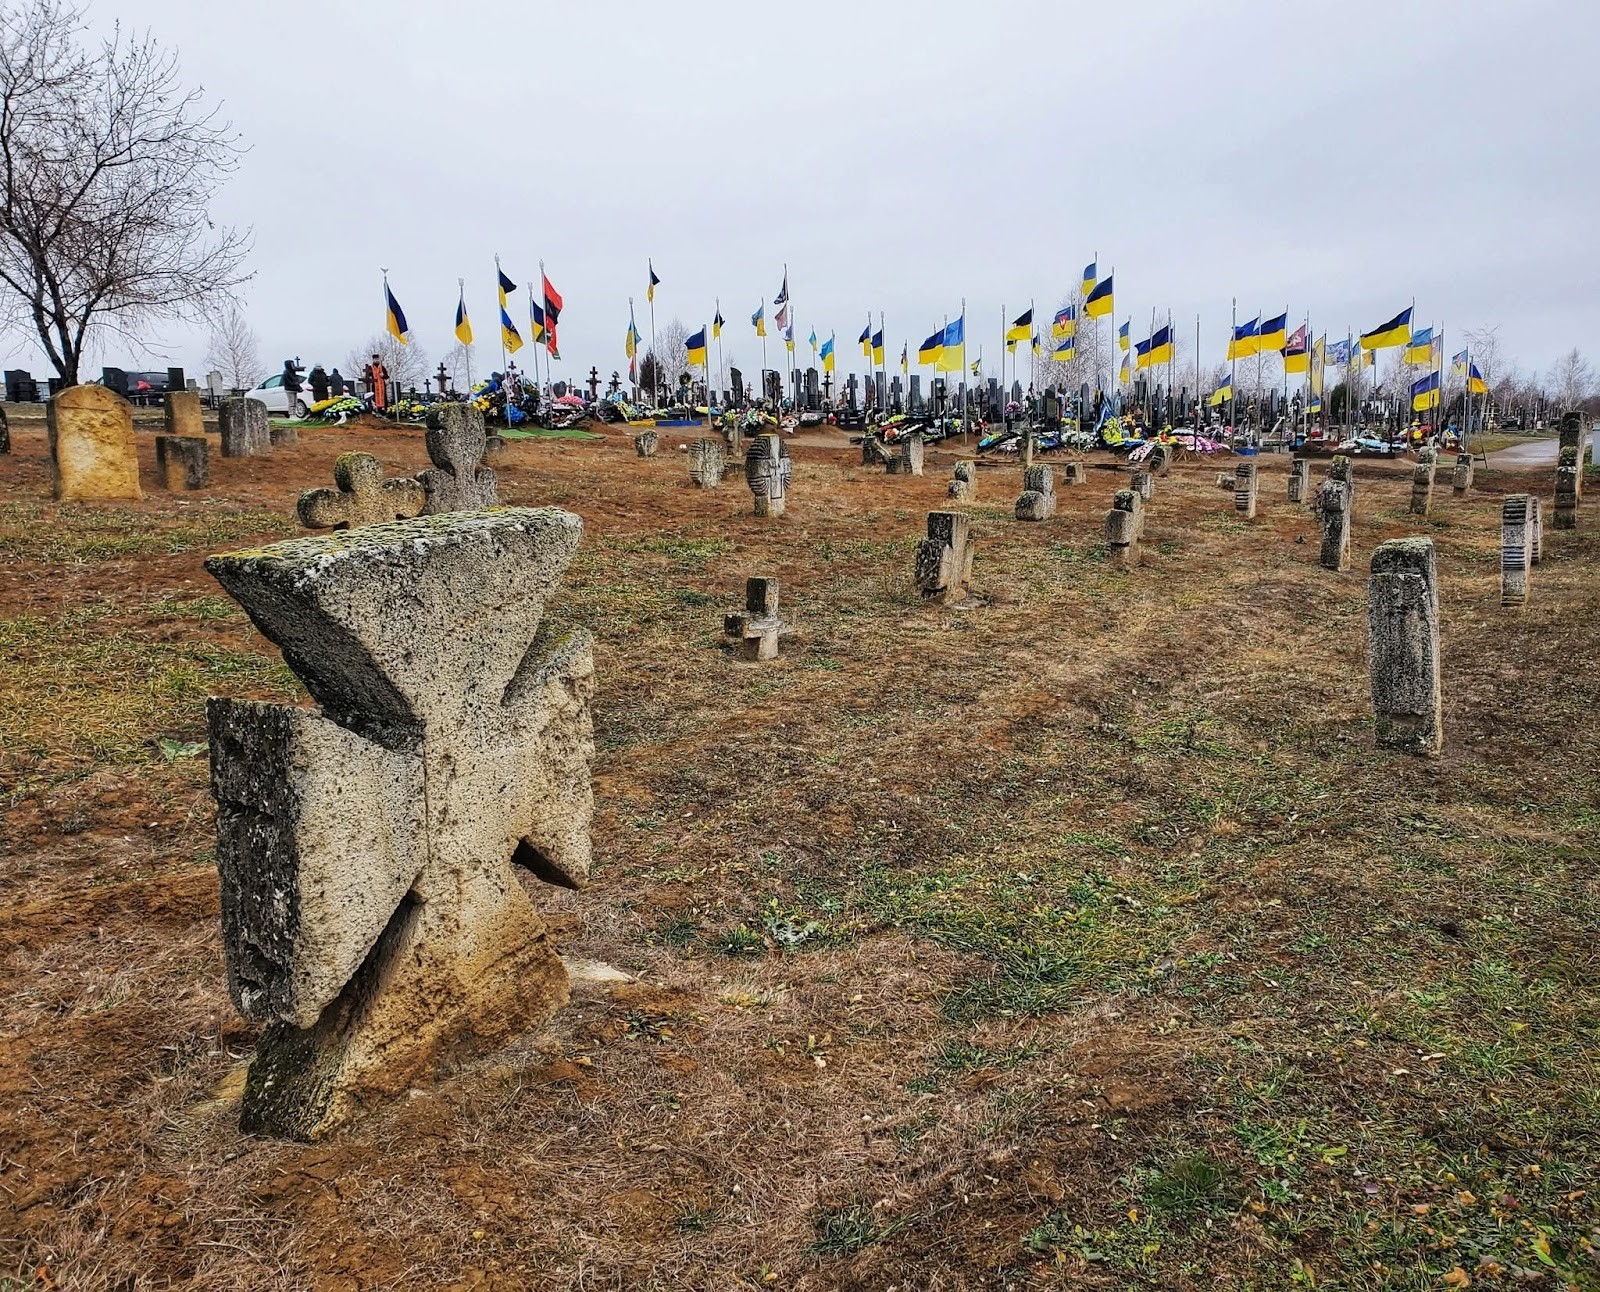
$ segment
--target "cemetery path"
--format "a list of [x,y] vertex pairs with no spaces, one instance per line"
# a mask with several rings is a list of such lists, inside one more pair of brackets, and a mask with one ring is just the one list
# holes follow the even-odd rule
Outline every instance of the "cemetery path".
[[1488,455],[1488,465],[1492,468],[1513,470],[1528,469],[1546,466],[1554,467],[1558,458],[1559,439],[1552,434],[1523,443],[1516,444]]

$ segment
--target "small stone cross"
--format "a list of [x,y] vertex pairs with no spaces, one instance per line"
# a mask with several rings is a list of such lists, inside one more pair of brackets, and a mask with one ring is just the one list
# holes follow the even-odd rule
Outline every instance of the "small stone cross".
[[971,535],[968,515],[956,512],[929,512],[927,519],[927,537],[919,542],[915,557],[914,580],[922,598],[954,606],[968,599],[976,543]]
[[792,460],[787,447],[776,434],[762,434],[751,438],[745,460],[746,480],[753,496],[754,515],[778,518],[785,512],[787,486],[792,474]]
[[488,448],[486,429],[482,412],[470,403],[447,403],[430,411],[425,440],[428,456],[435,466],[418,474],[418,478],[427,495],[423,514],[429,516],[498,506],[495,471],[482,465]]
[[349,529],[419,516],[426,502],[423,486],[416,479],[404,478],[383,479],[379,462],[371,454],[351,452],[340,455],[334,465],[335,488],[320,488],[303,493],[298,500],[297,511],[301,525],[311,529]]
[[772,660],[778,657],[780,635],[788,630],[779,615],[779,580],[767,577],[751,577],[746,580],[746,608],[744,612],[731,613],[724,616],[724,634],[736,642],[736,649],[741,659],[752,662]]

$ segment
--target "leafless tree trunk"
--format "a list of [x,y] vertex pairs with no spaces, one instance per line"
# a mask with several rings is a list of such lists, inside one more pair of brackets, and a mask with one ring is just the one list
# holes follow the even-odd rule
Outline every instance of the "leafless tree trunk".
[[[657,326],[654,346],[650,347],[646,356],[647,363],[654,359],[659,366],[660,391],[664,399],[670,399],[675,395],[679,376],[687,370],[687,352],[684,344],[689,334],[687,327],[679,318],[675,317]],[[646,382],[646,389],[651,389],[650,384]]]
[[1559,359],[1551,375],[1552,392],[1562,412],[1581,408],[1593,390],[1595,383],[1593,368],[1576,347]]
[[202,103],[201,92],[182,88],[175,54],[162,50],[152,37],[121,33],[97,46],[86,43],[82,9],[68,0],[25,0],[17,5],[0,4],[0,308],[35,331],[63,383],[76,384],[86,343],[101,330],[143,349],[149,327],[160,322],[203,318],[245,281],[246,233],[213,225],[207,213],[214,193],[233,168],[242,149],[230,126]]
[[265,374],[260,357],[258,340],[256,334],[237,305],[230,303],[223,312],[212,319],[206,358],[206,366],[221,373],[227,388],[240,393],[252,389]]

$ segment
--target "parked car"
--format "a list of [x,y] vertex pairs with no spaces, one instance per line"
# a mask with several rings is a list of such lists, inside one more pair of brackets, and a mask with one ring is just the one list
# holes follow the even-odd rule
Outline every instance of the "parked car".
[[310,402],[310,391],[304,389],[294,394],[294,407],[289,406],[289,393],[283,387],[283,374],[279,373],[265,379],[255,388],[248,392],[246,397],[258,400],[265,406],[269,414],[301,419],[306,418]]

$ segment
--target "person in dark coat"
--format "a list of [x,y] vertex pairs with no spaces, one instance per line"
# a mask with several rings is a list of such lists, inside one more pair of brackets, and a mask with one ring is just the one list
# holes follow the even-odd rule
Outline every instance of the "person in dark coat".
[[318,363],[310,371],[308,379],[312,392],[314,401],[319,403],[328,399],[330,382],[327,371]]
[[346,393],[346,380],[336,366],[329,375],[330,395],[335,398],[343,397]]

